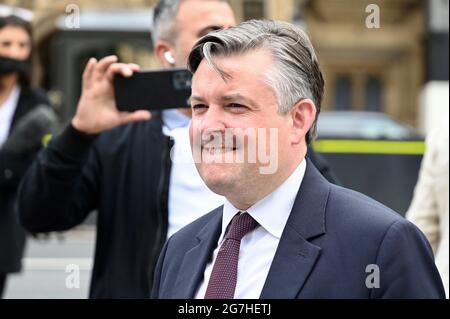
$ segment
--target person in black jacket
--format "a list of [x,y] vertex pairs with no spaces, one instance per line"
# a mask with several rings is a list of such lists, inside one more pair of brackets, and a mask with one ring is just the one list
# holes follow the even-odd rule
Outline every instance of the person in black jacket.
[[[83,222],[91,211],[98,209],[96,246],[90,292],[90,298],[149,298],[154,268],[161,249],[167,238],[179,229],[223,203],[223,198],[211,192],[202,181],[192,162],[186,163],[170,159],[191,155],[188,130],[190,121],[190,109],[171,110],[150,114],[146,111],[123,113],[117,111],[114,99],[112,80],[115,73],[130,76],[139,69],[138,65],[117,63],[117,57],[111,56],[100,60],[90,59],[83,74],[83,91],[74,118],[61,135],[54,138],[45,151],[41,152],[24,179],[19,192],[18,205],[22,224],[29,230],[35,232],[61,231],[69,229]],[[196,41],[210,31],[235,25],[234,15],[227,1],[216,0],[206,1],[193,0],[173,1],[161,0],[155,8],[153,33],[156,55],[164,67],[186,67],[187,55]]]
[[25,242],[25,232],[19,224],[14,208],[14,203],[18,186],[21,178],[30,164],[41,145],[41,136],[46,132],[33,130],[41,124],[35,121],[38,116],[42,109],[38,105],[50,105],[45,93],[30,88],[30,81],[32,41],[32,32],[30,24],[21,18],[14,16],[8,16],[0,18],[0,299],[4,290],[7,274],[20,271]]

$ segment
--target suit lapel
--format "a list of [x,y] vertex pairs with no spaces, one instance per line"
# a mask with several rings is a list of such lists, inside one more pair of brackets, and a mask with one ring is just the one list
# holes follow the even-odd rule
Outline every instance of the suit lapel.
[[295,201],[293,208],[282,235],[267,278],[260,297],[262,299],[292,299],[298,296],[306,281],[310,273],[313,269],[320,255],[321,248],[309,242],[309,240],[325,234],[325,210],[328,198],[330,186],[328,182],[321,176],[310,160],[307,160],[307,169],[303,180]]
[[194,240],[193,248],[191,249],[185,254],[175,286],[174,293],[174,298],[179,299],[191,299],[195,297],[196,290],[203,278],[204,271],[208,262],[211,260],[213,251],[216,247],[221,232],[222,212],[224,207],[219,207],[213,212],[214,216],[199,233]]
[[293,229],[289,227],[284,232],[282,240],[281,240],[260,297],[262,299],[295,299],[307,279],[309,274],[313,268],[320,253],[320,248],[308,242],[303,238]]

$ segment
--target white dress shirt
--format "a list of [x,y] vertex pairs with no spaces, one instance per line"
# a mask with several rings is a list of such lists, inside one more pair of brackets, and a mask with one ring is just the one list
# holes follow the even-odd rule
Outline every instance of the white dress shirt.
[[[258,299],[260,296],[269,271],[282,234],[292,209],[306,170],[306,162],[304,159],[297,168],[284,183],[273,192],[252,206],[246,211],[260,224],[257,228],[242,238],[241,243],[239,257],[236,289],[234,299]],[[222,232],[213,255],[213,261],[206,266],[204,273],[204,279],[199,288],[196,295],[196,299],[203,299],[205,294],[215,260],[221,243],[222,243],[226,229],[232,219],[239,211],[227,200],[225,200],[222,222]]]
[[20,94],[20,86],[15,86],[7,99],[0,107],[0,148],[8,138],[12,122],[17,106]]
[[172,164],[169,188],[169,200],[168,204],[169,220],[168,238],[183,227],[216,208],[224,204],[225,198],[214,193],[207,187],[201,178],[195,166],[192,155],[189,137],[189,132],[190,118],[175,109],[164,110],[162,114],[163,126],[163,132],[166,136],[170,136],[174,141],[174,147],[171,151]]

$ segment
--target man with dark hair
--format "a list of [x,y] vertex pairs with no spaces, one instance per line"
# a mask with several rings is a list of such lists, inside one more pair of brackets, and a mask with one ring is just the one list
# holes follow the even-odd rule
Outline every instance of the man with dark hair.
[[[83,76],[83,90],[75,116],[62,134],[54,138],[33,164],[25,177],[19,192],[18,205],[21,222],[31,232],[64,231],[82,223],[93,210],[98,210],[96,246],[90,293],[90,298],[149,298],[154,266],[161,248],[168,237],[180,228],[223,203],[223,198],[210,191],[203,183],[192,162],[175,161],[179,158],[191,157],[188,130],[190,109],[170,110],[152,114],[150,121],[148,112],[122,113],[117,111],[114,99],[112,79],[117,72],[127,77],[139,69],[137,65],[116,63],[117,57],[111,56],[98,61],[90,59]],[[155,53],[164,67],[185,67],[188,53],[197,40],[212,30],[227,28],[235,24],[234,13],[226,0],[160,0],[155,9],[153,36]],[[175,159],[171,161],[170,151],[173,146]]]
[[[152,297],[157,298],[256,299],[331,298],[445,298],[444,291],[428,240],[416,227],[385,206],[359,193],[333,185],[321,176],[310,160],[306,158],[307,145],[313,141],[324,88],[324,82],[317,57],[308,37],[302,30],[288,23],[253,20],[229,29],[211,33],[196,44],[189,57],[189,65],[193,75],[191,104],[193,113],[190,132],[192,148],[197,168],[206,185],[216,193],[226,197],[225,204],[182,229],[169,239],[162,250],[155,273]],[[261,148],[274,154],[274,165],[269,170],[260,153]],[[257,152],[257,161],[237,161],[244,156]],[[254,139],[248,138],[255,130]]]

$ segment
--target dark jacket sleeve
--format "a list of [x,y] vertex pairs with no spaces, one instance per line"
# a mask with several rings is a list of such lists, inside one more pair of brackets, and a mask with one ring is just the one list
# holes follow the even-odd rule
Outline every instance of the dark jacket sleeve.
[[20,220],[25,229],[31,232],[43,232],[67,230],[81,223],[92,210],[96,208],[98,189],[98,177],[99,167],[95,150],[93,146],[95,137],[82,134],[69,125],[62,134],[56,137],[49,143],[48,147],[40,152],[21,182],[18,193],[17,204]]
[[386,233],[379,249],[376,264],[379,269],[379,288],[372,290],[371,298],[400,299],[445,299],[445,293],[441,279],[433,260],[433,254],[430,246],[427,240],[417,227],[405,220],[400,220],[391,225]]
[[0,192],[7,192],[9,191],[14,192],[17,188],[20,181],[33,159],[35,154],[14,154],[6,152],[7,151],[0,150]]

